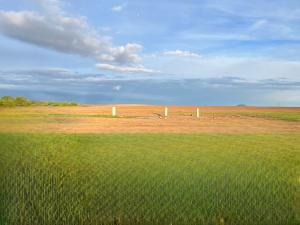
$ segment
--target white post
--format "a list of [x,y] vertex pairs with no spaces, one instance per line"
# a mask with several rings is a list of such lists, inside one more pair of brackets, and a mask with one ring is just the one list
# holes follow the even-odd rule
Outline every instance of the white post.
[[165,117],[169,116],[168,115],[168,107],[165,107]]
[[112,108],[112,115],[114,118],[117,114],[116,107],[114,105]]
[[200,118],[200,111],[198,107],[197,109],[197,116],[196,114],[197,118]]

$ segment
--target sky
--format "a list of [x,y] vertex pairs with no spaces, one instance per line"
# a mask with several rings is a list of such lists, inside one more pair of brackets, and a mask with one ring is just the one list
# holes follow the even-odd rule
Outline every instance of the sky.
[[265,106],[300,106],[300,0],[255,0],[251,1],[233,0],[109,0],[0,0],[0,95],[25,96],[34,100],[57,101],[76,101],[82,103],[128,103],[194,105],[236,105],[240,104]]

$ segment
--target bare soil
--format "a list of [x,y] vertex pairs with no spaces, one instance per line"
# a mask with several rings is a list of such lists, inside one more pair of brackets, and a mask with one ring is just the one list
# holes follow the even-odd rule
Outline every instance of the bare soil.
[[169,110],[168,118],[164,118],[164,106],[132,105],[116,105],[118,117],[113,119],[111,116],[112,105],[91,105],[89,106],[67,107],[34,107],[4,108],[0,109],[0,132],[39,132],[70,133],[281,133],[300,132],[300,122],[291,122],[272,119],[243,116],[237,114],[241,112],[245,113],[276,112],[300,112],[300,108],[266,107],[200,107],[200,118],[196,118],[196,106],[168,106]]

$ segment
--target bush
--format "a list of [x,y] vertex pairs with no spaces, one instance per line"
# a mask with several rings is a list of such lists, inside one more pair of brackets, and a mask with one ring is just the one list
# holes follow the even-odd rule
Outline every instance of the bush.
[[28,99],[24,97],[16,97],[15,100],[16,106],[30,106],[32,102]]
[[11,107],[16,106],[16,103],[14,98],[10,96],[3,96],[0,100],[0,105],[2,106]]
[[9,96],[2,96],[4,97],[0,98],[0,106],[6,107],[23,106],[78,106],[78,103],[74,102],[46,102],[32,101],[24,97],[20,96],[16,97],[16,98]]

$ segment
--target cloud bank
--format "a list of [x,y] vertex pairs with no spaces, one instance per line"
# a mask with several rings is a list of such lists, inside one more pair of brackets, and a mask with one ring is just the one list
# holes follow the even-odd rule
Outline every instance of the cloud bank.
[[160,71],[151,70],[153,69],[148,69],[142,66],[119,66],[108,64],[96,64],[96,67],[99,69],[109,70],[117,72],[128,73],[157,73]]
[[[132,42],[122,46],[115,46],[111,43],[110,38],[102,36],[93,28],[88,25],[86,18],[78,16],[71,16],[61,9],[61,3],[57,0],[32,0],[38,5],[42,12],[42,13],[34,11],[0,11],[0,31],[3,35],[28,43],[41,47],[54,50],[63,53],[80,55],[80,56],[93,58],[100,62],[111,64],[111,68],[120,67],[124,65],[137,65],[141,59],[139,53],[143,47],[140,45]],[[121,68],[119,72],[123,71]],[[124,68],[125,72],[127,67]]]
[[169,79],[163,80],[152,77],[148,79],[131,79],[117,78],[114,76],[107,76],[100,74],[77,73],[61,68],[49,68],[47,69],[4,71],[0,71],[0,96],[5,95],[22,95],[37,100],[43,100],[76,101],[84,103],[132,103],[155,104],[180,104],[203,105],[236,105],[240,104],[255,105],[265,105],[300,106],[300,80],[276,79],[265,79],[253,81],[236,77],[229,77],[194,79]]

